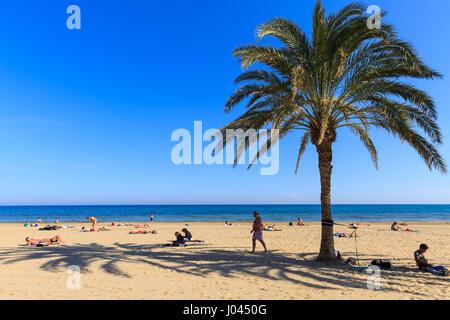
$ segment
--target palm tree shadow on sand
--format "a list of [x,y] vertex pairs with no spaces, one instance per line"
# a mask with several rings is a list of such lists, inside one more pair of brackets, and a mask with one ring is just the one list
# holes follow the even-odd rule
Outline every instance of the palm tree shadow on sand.
[[[45,271],[54,272],[65,271],[68,266],[73,265],[79,266],[82,273],[89,273],[93,263],[99,263],[101,270],[109,274],[129,278],[134,276],[118,268],[118,263],[144,264],[194,276],[203,277],[213,273],[230,278],[244,276],[251,276],[267,280],[286,281],[296,284],[316,289],[328,289],[341,290],[345,288],[367,288],[367,280],[369,273],[353,271],[348,265],[340,265],[321,263],[313,260],[318,253],[290,254],[276,250],[265,253],[251,254],[247,251],[241,251],[229,248],[212,248],[204,244],[197,244],[183,248],[161,247],[161,245],[143,245],[115,243],[109,246],[93,243],[91,244],[76,244],[68,246],[39,248],[31,247],[7,248],[0,250],[0,263],[10,265],[23,261],[45,259],[40,268]],[[448,286],[448,280],[426,274],[421,274],[414,268],[401,267],[382,272],[383,281],[390,285],[382,290],[405,292],[415,294],[419,294],[411,290],[405,290],[404,285],[405,277],[416,282],[418,277],[426,277],[426,285]],[[361,265],[369,265],[372,258],[362,255],[361,260]],[[349,256],[350,252],[342,254]]]

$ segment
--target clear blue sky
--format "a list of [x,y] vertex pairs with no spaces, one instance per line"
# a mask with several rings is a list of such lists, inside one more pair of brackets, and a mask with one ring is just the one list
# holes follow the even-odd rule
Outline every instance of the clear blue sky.
[[[223,114],[223,105],[233,88],[232,81],[241,71],[231,52],[236,46],[254,42],[254,32],[257,25],[277,16],[293,19],[307,31],[311,30],[311,13],[314,1],[286,0],[167,1],[32,1],[6,1],[0,8],[0,204],[126,204],[235,203],[319,203],[320,190],[316,152],[311,148],[306,152],[298,175],[294,174],[299,137],[287,137],[280,143],[280,170],[276,176],[260,176],[258,167],[247,171],[245,165],[234,169],[230,166],[177,166],[171,163],[170,152],[174,144],[169,138],[175,128],[192,129],[194,120],[202,120],[204,128],[217,128],[234,119],[243,109],[239,108],[231,114]],[[357,138],[341,130],[334,148],[334,170],[332,180],[332,203],[450,203],[450,176],[430,171],[410,147],[383,133],[374,132],[374,140],[379,152],[379,171],[375,170],[368,154]],[[367,1],[389,11],[388,20],[396,26],[402,38],[413,43],[426,62],[445,75],[444,80],[418,83],[420,87],[428,91],[437,103],[444,142],[440,150],[450,165],[450,76],[449,1],[378,1]],[[66,25],[66,7],[75,3],[81,7],[82,30],[67,30]],[[324,1],[327,10],[335,10],[348,1]]]

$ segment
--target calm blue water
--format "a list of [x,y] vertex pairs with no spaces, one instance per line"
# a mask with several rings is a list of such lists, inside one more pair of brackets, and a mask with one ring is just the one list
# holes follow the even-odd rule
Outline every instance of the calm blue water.
[[[60,222],[71,222],[84,221],[87,216],[95,216],[99,222],[117,222],[148,221],[150,214],[154,215],[156,221],[249,221],[253,220],[252,213],[255,209],[260,213],[265,221],[293,221],[300,217],[305,221],[317,221],[321,220],[320,211],[320,205],[152,205],[138,206],[128,205],[126,206],[0,206],[0,222],[34,222],[40,217],[45,221],[53,222],[55,218],[59,218]],[[333,205],[332,208],[334,221],[384,221],[401,220],[412,221],[427,220],[450,221],[450,205]]]

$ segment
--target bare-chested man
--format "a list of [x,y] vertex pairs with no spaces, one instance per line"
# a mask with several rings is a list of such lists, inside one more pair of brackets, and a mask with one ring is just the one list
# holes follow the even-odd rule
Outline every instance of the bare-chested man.
[[51,238],[36,239],[28,237],[25,239],[27,247],[28,246],[33,245],[37,245],[41,243],[51,245],[61,244],[65,242],[62,241],[62,237],[58,234]]
[[253,227],[250,233],[253,233],[252,241],[253,249],[251,253],[254,253],[255,251],[256,244],[256,240],[260,241],[263,246],[265,250],[264,252],[267,252],[266,244],[263,240],[262,231],[264,226],[263,225],[262,220],[257,211],[255,211],[252,215],[256,218],[255,219],[253,223]]

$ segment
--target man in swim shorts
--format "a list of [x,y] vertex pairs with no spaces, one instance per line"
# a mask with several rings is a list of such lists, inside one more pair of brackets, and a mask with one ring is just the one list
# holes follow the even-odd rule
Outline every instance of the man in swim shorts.
[[253,223],[253,227],[250,233],[253,233],[252,242],[253,250],[250,252],[253,253],[255,252],[256,244],[256,240],[260,241],[263,246],[265,251],[263,252],[267,252],[266,244],[263,240],[262,229],[263,231],[263,224],[262,220],[257,211],[256,211],[252,214],[255,218],[255,219]]

